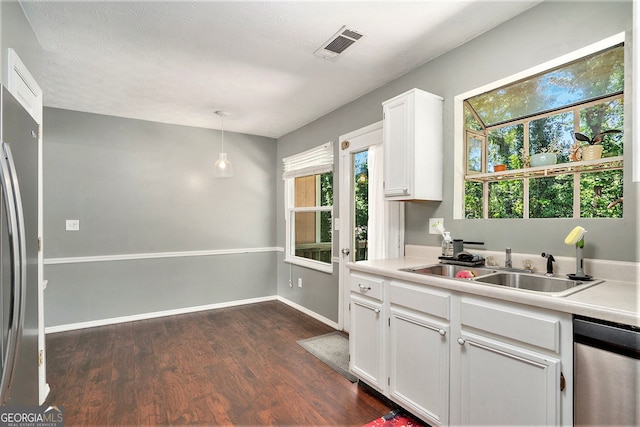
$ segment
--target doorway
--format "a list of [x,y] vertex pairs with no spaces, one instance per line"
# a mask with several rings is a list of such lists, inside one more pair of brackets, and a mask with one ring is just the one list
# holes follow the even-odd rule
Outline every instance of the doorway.
[[383,144],[382,122],[378,122],[341,136],[339,163],[340,176],[339,187],[339,217],[338,221],[339,239],[339,324],[345,331],[349,332],[349,272],[346,263],[400,256],[403,252],[403,231],[404,205],[399,202],[385,202],[383,191]]

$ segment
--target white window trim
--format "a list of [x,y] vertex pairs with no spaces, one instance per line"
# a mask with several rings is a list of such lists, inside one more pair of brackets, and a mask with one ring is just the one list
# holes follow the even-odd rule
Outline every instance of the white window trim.
[[320,271],[333,274],[333,235],[332,239],[332,254],[331,261],[327,263],[296,256],[291,245],[292,232],[291,212],[311,212],[330,211],[333,219],[333,206],[323,206],[299,208],[293,207],[295,184],[295,178],[299,177],[333,172],[333,141],[292,156],[283,158],[283,177],[285,189],[284,193],[285,213],[285,262]]
[[616,45],[625,42],[625,33],[622,32],[598,42],[577,50],[521,72],[458,95],[454,97],[454,186],[453,215],[454,219],[465,219],[464,188],[464,178],[466,169],[465,148],[464,115],[463,100],[478,95],[543,72]]

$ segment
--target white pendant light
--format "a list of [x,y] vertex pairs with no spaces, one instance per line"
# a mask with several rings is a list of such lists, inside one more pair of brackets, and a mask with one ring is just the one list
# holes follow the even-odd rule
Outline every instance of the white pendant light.
[[227,159],[227,155],[224,151],[224,117],[228,115],[228,113],[224,111],[217,111],[214,113],[221,117],[222,122],[221,131],[221,152],[219,153],[219,157],[214,166],[214,178],[227,178],[233,176],[233,168],[231,162]]

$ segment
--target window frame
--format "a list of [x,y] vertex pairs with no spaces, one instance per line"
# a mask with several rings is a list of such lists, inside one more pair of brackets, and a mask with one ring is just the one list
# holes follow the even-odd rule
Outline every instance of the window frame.
[[[621,43],[626,43],[624,32],[610,37],[603,40],[521,72],[475,89],[458,95],[454,97],[454,185],[453,215],[454,219],[465,219],[465,174],[467,174],[467,133],[465,126],[464,101],[469,98],[530,77],[601,51]],[[486,214],[487,210],[485,205],[485,212],[484,219],[490,219]],[[528,211],[528,200],[525,200],[526,207]],[[578,178],[580,173],[575,173]]]
[[[327,206],[295,207],[295,178],[333,173],[333,143],[329,142],[320,146],[283,159],[284,167],[283,179],[284,183],[285,223],[285,262],[328,273],[333,273],[334,269],[333,248],[334,239],[333,226],[333,205]],[[309,212],[329,212],[331,216],[331,221],[332,226],[330,248],[331,246],[331,255],[329,263],[295,255],[295,218],[295,213],[307,213]]]

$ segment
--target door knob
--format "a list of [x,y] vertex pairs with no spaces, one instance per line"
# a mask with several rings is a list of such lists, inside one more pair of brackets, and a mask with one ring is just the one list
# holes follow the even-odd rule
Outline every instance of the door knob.
[[344,248],[341,250],[342,254],[347,255],[351,254],[350,253],[350,249],[348,248]]

